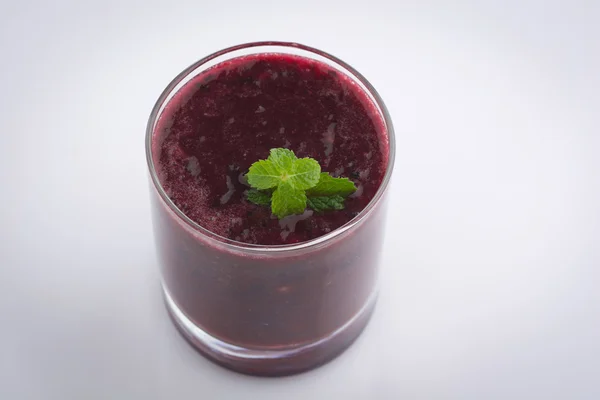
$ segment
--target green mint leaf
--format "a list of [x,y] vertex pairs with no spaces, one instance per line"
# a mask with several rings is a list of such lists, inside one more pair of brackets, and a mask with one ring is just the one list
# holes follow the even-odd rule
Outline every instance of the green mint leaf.
[[268,159],[270,161],[278,167],[282,171],[291,171],[293,167],[293,163],[297,158],[293,151],[283,148],[278,148],[274,149],[271,149]]
[[276,190],[273,192],[271,206],[272,212],[280,219],[286,216],[294,214],[302,214],[306,208],[307,202],[306,194],[304,190],[297,189],[288,183],[284,182],[278,186]]
[[332,196],[334,195],[347,196],[355,192],[357,189],[354,183],[347,178],[337,178],[333,177],[326,172],[322,172],[318,183],[307,191],[307,196]]
[[273,188],[279,185],[283,172],[278,165],[268,160],[260,160],[252,164],[247,175],[246,175],[248,183],[255,189],[261,190]]
[[247,180],[251,187],[258,190],[262,190],[274,188],[283,183],[287,183],[297,190],[306,190],[316,185],[320,178],[321,167],[316,160],[309,158],[298,159],[292,151],[287,149],[272,149],[267,160],[260,160],[252,164],[247,175]]
[[308,197],[307,202],[308,206],[315,211],[319,212],[335,210],[340,210],[344,209],[344,198],[340,195],[331,195],[333,196],[328,196]]
[[336,178],[325,172],[321,172],[321,168],[318,162],[311,158],[297,158],[293,151],[283,148],[271,149],[267,159],[257,161],[250,166],[246,178],[252,189],[246,192],[247,200],[258,205],[270,205],[272,213],[279,218],[294,214],[301,214],[308,206],[317,212],[343,209],[345,197],[356,191],[356,187],[353,182],[346,178]]
[[317,184],[320,178],[321,167],[317,161],[311,158],[304,158],[293,160],[291,170],[289,170],[286,177],[285,175],[283,180],[288,182],[293,188],[301,190],[306,190],[311,188]]
[[271,204],[271,193],[262,191],[260,191],[253,189],[249,189],[251,190],[246,191],[246,196],[248,200],[249,201],[257,205],[265,206]]

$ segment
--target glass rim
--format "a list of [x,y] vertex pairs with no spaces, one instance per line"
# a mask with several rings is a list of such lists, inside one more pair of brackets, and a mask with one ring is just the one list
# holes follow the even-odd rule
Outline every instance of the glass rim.
[[[238,251],[265,252],[288,252],[312,247],[329,242],[361,223],[371,212],[380,201],[387,190],[395,162],[395,135],[390,114],[381,96],[365,77],[351,66],[342,60],[328,53],[312,47],[293,42],[271,41],[248,42],[217,51],[195,62],[178,74],[167,86],[160,95],[151,112],[146,128],[145,143],[146,159],[152,182],[162,200],[172,212],[190,228],[207,238],[216,241],[225,246]],[[251,244],[237,241],[219,235],[202,226],[183,213],[167,195],[158,177],[153,158],[152,143],[155,123],[160,116],[160,109],[177,85],[195,70],[201,66],[216,58],[235,51],[263,46],[275,46],[295,48],[324,57],[342,67],[352,74],[351,79],[355,78],[363,85],[374,100],[381,113],[384,122],[388,140],[388,161],[383,179],[376,193],[366,206],[359,214],[342,226],[326,234],[310,240],[294,244],[272,245]]]

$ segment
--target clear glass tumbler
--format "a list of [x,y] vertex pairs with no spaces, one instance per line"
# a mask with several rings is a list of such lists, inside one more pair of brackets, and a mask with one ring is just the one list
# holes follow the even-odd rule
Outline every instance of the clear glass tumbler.
[[[240,45],[219,51],[196,62],[177,76],[161,94],[149,118],[146,135],[146,152],[151,184],[151,207],[154,231],[167,309],[179,331],[198,350],[210,359],[230,369],[247,374],[273,376],[297,373],[319,366],[341,353],[356,339],[368,322],[375,305],[377,294],[377,282],[386,211],[385,198],[394,163],[395,145],[392,121],[380,96],[363,76],[343,61],[322,51],[295,43],[262,42]],[[221,237],[198,225],[179,210],[166,194],[158,178],[155,166],[158,155],[152,145],[157,121],[168,102],[186,82],[210,67],[232,58],[259,53],[280,53],[298,55],[325,63],[351,78],[372,100],[385,124],[389,146],[389,157],[385,175],[379,190],[365,209],[346,225],[314,240],[291,245],[268,246],[246,244]]]

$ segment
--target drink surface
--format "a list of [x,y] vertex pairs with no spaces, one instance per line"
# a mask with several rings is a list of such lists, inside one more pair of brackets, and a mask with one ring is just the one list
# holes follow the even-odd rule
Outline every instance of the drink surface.
[[[183,213],[203,227],[223,237],[246,243],[269,245],[291,244],[314,239],[340,227],[352,219],[370,202],[382,182],[388,160],[388,142],[385,127],[378,111],[365,93],[346,76],[323,63],[296,56],[279,54],[260,54],[233,59],[211,68],[192,79],[172,98],[161,115],[153,136],[153,153],[158,155],[157,170],[159,179],[167,194]],[[270,208],[258,206],[247,201],[244,193],[248,188],[243,176],[253,162],[268,157],[270,148],[290,148],[299,157],[312,157],[320,163],[322,170],[336,176],[349,177],[359,189],[345,201],[345,210],[318,213],[308,210],[302,216],[292,216],[279,220],[271,216]]]

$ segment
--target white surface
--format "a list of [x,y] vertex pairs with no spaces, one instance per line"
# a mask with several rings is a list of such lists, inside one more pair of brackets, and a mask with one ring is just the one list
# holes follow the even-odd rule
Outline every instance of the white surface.
[[[422,2],[330,1],[262,2],[150,1],[126,2],[109,0],[98,3],[54,1],[0,1],[0,193],[0,399],[289,399],[542,399],[595,400],[600,398],[600,60],[599,1]],[[225,371],[197,355],[180,337],[168,319],[161,300],[150,224],[143,140],[145,124],[154,101],[172,77],[197,58],[229,45],[260,39],[296,40],[334,53],[364,73],[378,89],[392,112],[398,137],[398,152],[385,256],[383,291],[374,319],[356,345],[332,363],[310,373],[283,379],[252,378]]]

